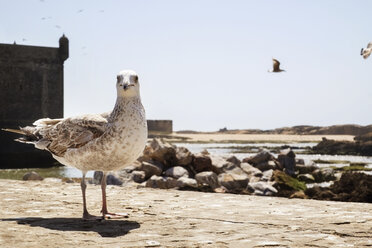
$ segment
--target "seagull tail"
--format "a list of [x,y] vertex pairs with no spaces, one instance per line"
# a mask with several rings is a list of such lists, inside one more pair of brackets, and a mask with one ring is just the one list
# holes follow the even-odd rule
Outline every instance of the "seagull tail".
[[1,129],[4,131],[18,134],[23,135],[23,136],[17,139],[15,139],[15,141],[23,143],[33,143],[38,141],[40,139],[32,132],[32,128],[31,130],[30,127],[27,127],[23,128],[17,129],[5,128]]
[[27,133],[25,131],[17,129],[3,128],[2,129],[3,131],[15,133],[23,135],[27,135]]
[[360,55],[364,55],[363,54],[364,49],[362,47]]

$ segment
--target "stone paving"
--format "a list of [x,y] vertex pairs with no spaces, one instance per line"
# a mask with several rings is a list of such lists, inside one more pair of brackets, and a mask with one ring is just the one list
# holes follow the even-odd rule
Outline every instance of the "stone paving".
[[[372,247],[372,204],[364,203],[353,203],[292,199],[273,197],[195,192],[191,191],[161,190],[146,188],[138,188],[133,184],[121,187],[112,185],[107,187],[109,210],[115,212],[127,212],[130,218],[120,220],[88,221],[81,220],[82,210],[81,190],[79,183],[64,183],[57,179],[46,179],[42,181],[28,181],[0,180],[0,247],[171,247]],[[101,195],[100,186],[88,185],[87,193],[88,207],[91,213],[98,215],[101,205]]]

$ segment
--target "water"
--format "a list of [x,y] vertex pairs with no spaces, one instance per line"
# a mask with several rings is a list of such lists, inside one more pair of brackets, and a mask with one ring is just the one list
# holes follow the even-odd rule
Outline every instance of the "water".
[[[41,168],[19,169],[4,169],[0,170],[0,179],[10,179],[21,180],[26,173],[33,171],[37,172],[40,175],[45,178],[47,177],[62,178],[81,178],[82,174],[82,172],[76,168],[64,166],[54,166],[56,167],[46,168]],[[93,171],[91,171],[87,173],[87,177],[93,178]]]

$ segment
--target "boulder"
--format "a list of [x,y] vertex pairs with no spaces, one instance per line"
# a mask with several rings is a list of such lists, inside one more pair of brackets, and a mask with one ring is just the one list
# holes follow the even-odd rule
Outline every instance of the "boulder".
[[130,174],[132,175],[132,180],[137,183],[141,183],[145,181],[145,179],[146,175],[144,171],[134,171]]
[[263,174],[262,171],[249,164],[249,163],[244,162],[240,164],[240,168],[247,174],[249,175],[247,176],[262,177]]
[[171,177],[178,179],[178,178],[183,177],[189,177],[189,175],[188,171],[184,168],[180,166],[174,166],[176,167],[172,167],[165,171],[165,175]]
[[[123,181],[119,178],[112,174],[108,174],[106,178],[106,184],[109,185],[114,185],[121,186],[123,183]],[[103,175],[103,172],[101,171],[95,171],[93,177],[93,183],[97,184],[101,184],[102,179]]]
[[170,177],[166,177],[162,176],[153,175],[151,178],[146,181],[145,186],[148,187],[154,188],[165,189],[175,188],[179,186],[179,185],[176,179]]
[[295,192],[301,190],[306,190],[306,183],[302,182],[297,179],[290,176],[282,171],[278,170],[275,170],[273,174],[274,185],[273,185],[278,191],[278,196],[281,196],[288,197],[294,193]]
[[237,166],[240,166],[241,162],[238,158],[232,155],[232,156],[229,157],[225,160],[232,163]]
[[29,172],[25,174],[24,173],[23,180],[43,180],[44,178],[37,173],[33,171],[31,172]]
[[294,192],[292,195],[291,194],[289,198],[293,199],[292,198],[304,199],[308,199],[308,196],[304,193],[305,192],[301,190],[299,191]]
[[264,171],[262,177],[261,176],[261,181],[267,181],[265,182],[270,181],[271,181],[273,174],[274,170],[271,169],[269,170]]
[[208,155],[198,154],[194,156],[193,162],[193,166],[194,170],[198,173],[204,171],[212,171],[212,163],[211,159]]
[[225,157],[219,156],[210,156],[212,165],[212,171],[213,171],[217,174],[219,174],[233,169],[238,167],[240,166],[235,163],[241,164],[240,163],[230,157],[230,160],[235,162],[232,162],[228,161]]
[[253,166],[262,171],[273,170],[277,169],[277,165],[276,165],[275,161],[271,160],[269,161],[263,162],[255,165]]
[[187,148],[181,147],[177,147],[176,149],[176,153],[177,165],[181,166],[185,166],[191,164],[193,160],[193,155]]
[[178,187],[183,188],[198,188],[198,184],[196,180],[192,178],[182,177],[181,177],[177,179],[177,183]]
[[240,174],[230,173],[226,172],[228,173],[222,173],[218,175],[218,181],[220,185],[224,187],[230,192],[238,192],[246,188],[249,181],[248,175],[244,173],[245,174]]
[[314,178],[315,182],[319,182],[332,181],[336,179],[334,172],[335,171],[331,168],[321,168],[312,172],[311,174]]
[[149,162],[143,161],[141,165],[140,170],[144,171],[147,179],[154,175],[159,176],[162,174],[163,170],[163,164],[157,161],[147,161]]
[[287,174],[291,176],[295,175],[296,164],[295,157],[296,156],[294,152],[289,148],[287,149],[281,150],[280,154],[278,156],[278,160],[281,165],[281,166]]
[[296,170],[298,170],[298,173],[301,174],[307,174],[311,173],[317,169],[319,169],[319,167],[312,161],[308,161],[310,162],[305,162],[302,164],[300,164],[296,163]]
[[245,162],[253,165],[257,165],[261,163],[266,162],[275,158],[273,156],[267,149],[263,149],[256,154],[256,155],[243,159],[242,163],[243,162]]
[[302,181],[306,183],[314,183],[315,181],[314,177],[310,174],[300,174],[296,177],[301,181]]
[[218,178],[217,174],[211,171],[203,171],[205,172],[201,172],[195,175],[195,178],[198,184],[202,186],[207,186],[211,188],[212,189],[218,188],[219,187]]
[[270,196],[274,195],[278,193],[277,189],[274,188],[270,183],[260,181],[262,182],[250,182],[247,186],[248,191],[253,192],[253,194],[257,195]]
[[144,151],[143,156],[138,160],[143,161],[148,161],[150,157],[150,159],[157,161],[163,164],[164,165],[169,166],[177,163],[176,152],[176,150],[174,146],[158,138],[154,138],[146,147]]

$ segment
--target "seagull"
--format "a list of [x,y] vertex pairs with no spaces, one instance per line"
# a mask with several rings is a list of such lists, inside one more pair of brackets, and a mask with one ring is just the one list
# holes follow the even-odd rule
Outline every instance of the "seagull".
[[372,52],[372,42],[370,42],[367,46],[367,48],[366,49],[362,48],[361,50],[361,54],[365,60],[366,59],[370,56],[370,55]]
[[[119,218],[126,217],[126,214],[119,214],[111,213],[107,210],[106,195],[106,178],[109,171],[119,170],[132,164],[143,152],[147,139],[147,124],[145,116],[145,111],[141,102],[138,76],[133,70],[123,70],[117,76],[116,88],[117,92],[116,104],[111,112],[100,114],[89,114],[73,117],[61,119],[55,119],[45,118],[34,121],[33,126],[20,127],[20,129],[4,129],[2,130],[24,135],[15,141],[31,144],[33,144],[36,148],[49,151],[56,160],[65,165],[74,167],[82,171],[82,177],[81,186],[83,201],[83,219],[88,220],[101,220],[107,218]],[[103,171],[103,177],[101,182],[102,198],[102,216],[96,216],[89,214],[86,204],[86,184],[85,180],[86,174],[89,170]]]
[[273,63],[273,70],[270,71],[270,70],[267,72],[281,72],[286,71],[281,69],[280,68],[280,62],[277,60],[273,58],[272,57]]

